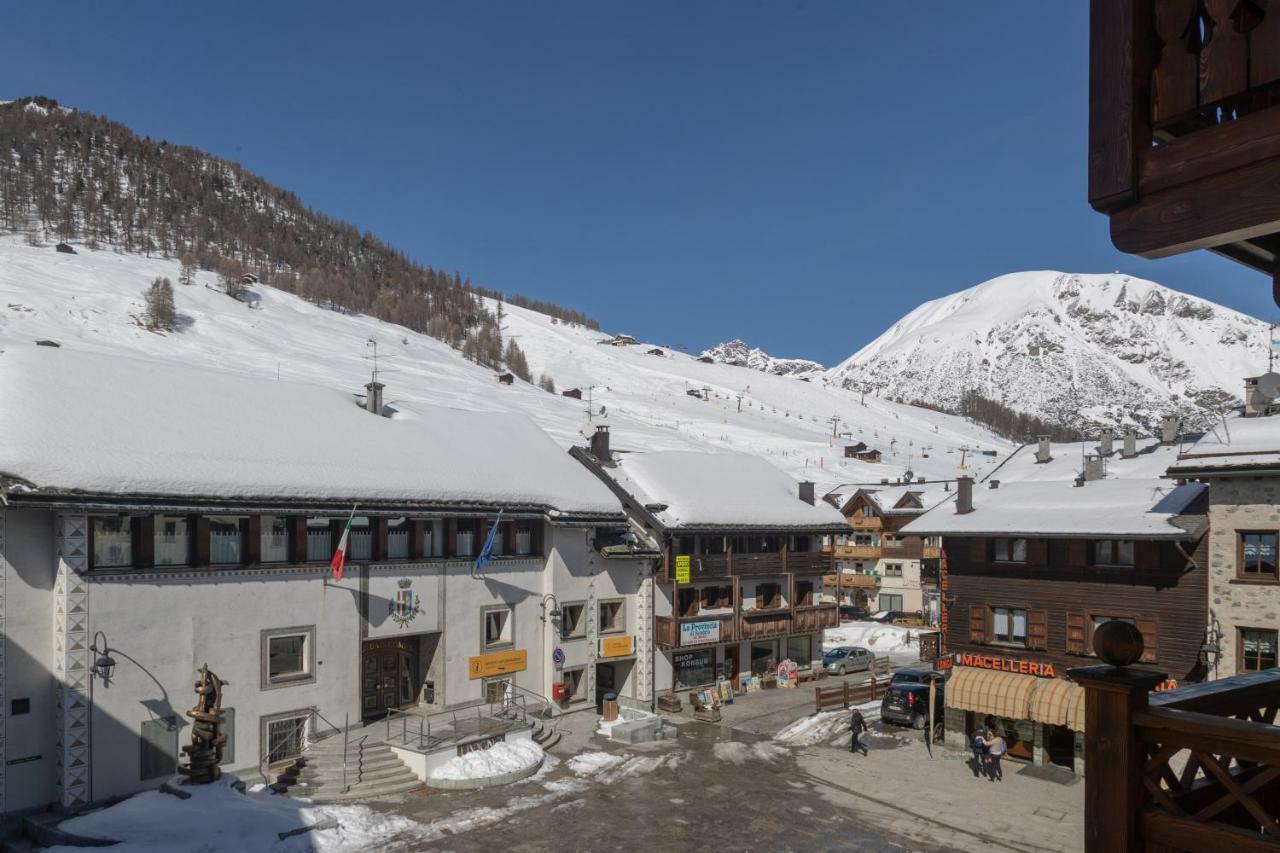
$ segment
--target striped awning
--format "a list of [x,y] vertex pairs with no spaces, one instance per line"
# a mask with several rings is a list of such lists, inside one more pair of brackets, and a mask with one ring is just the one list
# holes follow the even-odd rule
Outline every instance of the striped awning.
[[946,702],[948,707],[1017,720],[1029,719],[1031,695],[1041,680],[1033,676],[969,667],[959,667],[947,685]]
[[1030,718],[1038,722],[1067,727],[1075,731],[1084,731],[1085,707],[1085,689],[1078,684],[1064,679],[1043,679],[1031,698]]

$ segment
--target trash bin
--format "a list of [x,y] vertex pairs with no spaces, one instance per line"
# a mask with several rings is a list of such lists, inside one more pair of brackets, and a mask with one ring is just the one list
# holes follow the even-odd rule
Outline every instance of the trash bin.
[[603,721],[612,721],[618,718],[618,707],[617,694],[614,692],[606,692],[603,697]]

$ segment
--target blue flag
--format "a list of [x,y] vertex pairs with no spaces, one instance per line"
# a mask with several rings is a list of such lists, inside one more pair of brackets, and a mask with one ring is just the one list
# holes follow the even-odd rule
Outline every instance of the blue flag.
[[500,510],[499,515],[491,527],[483,547],[480,553],[475,560],[475,570],[478,574],[492,559],[492,554],[495,536],[499,528],[502,515],[502,510]]

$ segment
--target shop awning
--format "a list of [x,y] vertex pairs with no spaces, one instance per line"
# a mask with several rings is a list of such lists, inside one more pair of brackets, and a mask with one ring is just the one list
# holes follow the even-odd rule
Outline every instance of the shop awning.
[[1075,731],[1084,731],[1085,707],[1085,690],[1079,684],[1063,679],[1043,679],[1031,697],[1030,718],[1038,722],[1067,727]]
[[1018,720],[1029,719],[1030,697],[1041,679],[1031,676],[992,670],[964,667],[959,667],[947,685],[946,703],[949,707]]

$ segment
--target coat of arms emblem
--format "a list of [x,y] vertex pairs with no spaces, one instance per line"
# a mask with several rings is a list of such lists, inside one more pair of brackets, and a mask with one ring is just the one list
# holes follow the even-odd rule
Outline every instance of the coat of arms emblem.
[[407,626],[421,611],[420,599],[411,588],[411,581],[407,579],[400,579],[393,599],[389,603],[389,617],[402,628]]

